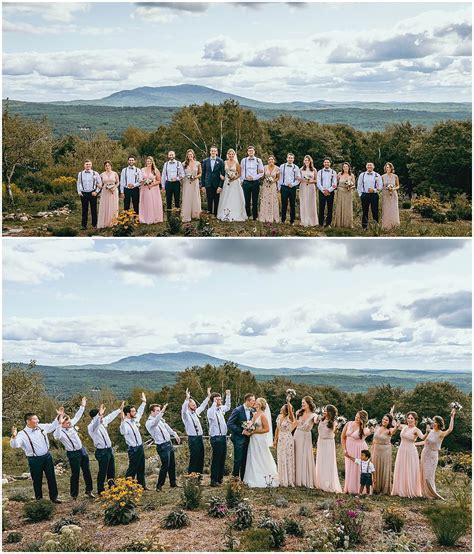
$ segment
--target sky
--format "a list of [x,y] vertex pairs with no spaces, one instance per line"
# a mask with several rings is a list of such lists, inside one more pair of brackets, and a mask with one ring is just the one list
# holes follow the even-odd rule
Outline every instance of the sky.
[[101,98],[117,91],[145,86],[197,84],[262,101],[392,101],[471,102],[472,45],[471,2],[402,2],[343,3],[283,2],[207,2],[103,3],[97,2],[35,3],[3,2],[3,97],[28,101],[46,101]]
[[382,368],[470,370],[471,358],[471,241],[459,239],[276,239],[170,239],[163,241],[140,239],[55,239],[3,239],[3,361],[28,361],[35,358],[39,364],[65,365],[112,362],[126,356],[153,353],[196,351],[256,367]]

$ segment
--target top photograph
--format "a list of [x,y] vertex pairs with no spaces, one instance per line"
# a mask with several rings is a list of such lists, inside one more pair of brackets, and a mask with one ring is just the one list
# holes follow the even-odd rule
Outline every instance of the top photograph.
[[472,235],[472,7],[470,2],[416,2],[326,3],[304,2],[5,2],[3,6],[2,165],[2,235],[10,237],[466,237]]

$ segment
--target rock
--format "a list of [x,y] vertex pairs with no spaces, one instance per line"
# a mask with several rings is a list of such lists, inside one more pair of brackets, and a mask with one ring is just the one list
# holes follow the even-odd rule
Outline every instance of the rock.
[[19,220],[23,222],[24,222],[28,221],[28,217],[25,215],[21,216],[20,216]]
[[2,485],[4,485],[8,484],[9,481],[7,480],[9,479],[3,478],[2,479]]
[[31,476],[29,472],[25,472],[23,473],[22,473],[20,477],[17,479],[31,479]]
[[48,213],[46,212],[38,212],[37,215],[39,217],[43,217]]
[[14,228],[8,228],[4,227],[3,234],[5,236],[12,235],[20,233],[22,233],[24,229],[22,227]]

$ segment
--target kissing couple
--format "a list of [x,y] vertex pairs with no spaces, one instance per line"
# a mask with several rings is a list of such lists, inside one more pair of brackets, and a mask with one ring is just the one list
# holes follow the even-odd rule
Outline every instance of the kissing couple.
[[233,477],[240,477],[242,481],[250,487],[263,488],[271,486],[277,487],[279,483],[277,468],[270,448],[273,443],[273,435],[271,414],[267,401],[263,398],[256,399],[254,394],[249,393],[245,395],[243,404],[233,410],[226,426],[231,432],[231,438],[234,448],[234,456]]

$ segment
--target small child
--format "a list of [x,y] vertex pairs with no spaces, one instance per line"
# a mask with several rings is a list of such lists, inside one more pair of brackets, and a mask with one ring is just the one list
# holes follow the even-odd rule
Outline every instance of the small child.
[[368,495],[372,495],[372,473],[376,470],[373,464],[370,460],[371,454],[369,450],[365,449],[361,451],[361,458],[355,458],[347,453],[345,450],[345,456],[350,459],[361,467],[360,484],[360,489],[359,494],[363,494],[364,488],[366,489]]

